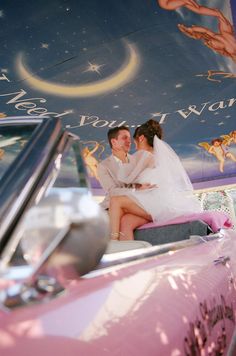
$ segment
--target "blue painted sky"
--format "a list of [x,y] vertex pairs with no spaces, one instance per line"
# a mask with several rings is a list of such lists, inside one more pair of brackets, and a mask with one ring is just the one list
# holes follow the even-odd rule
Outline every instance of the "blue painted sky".
[[[187,26],[198,25],[219,33],[217,17],[200,15],[183,7],[175,11],[169,11],[161,8],[156,1],[150,0],[111,0],[69,1],[55,0],[51,2],[43,0],[33,2],[12,0],[11,2],[3,1],[0,6],[0,27],[1,47],[0,69],[2,77],[0,81],[0,111],[6,115],[24,115],[31,108],[30,114],[40,113],[39,107],[62,117],[64,125],[81,137],[82,146],[94,147],[94,141],[100,142],[102,148],[93,155],[99,160],[109,154],[106,136],[108,128],[123,123],[129,126],[132,132],[136,126],[150,118],[161,120],[166,139],[181,157],[193,181],[230,177],[236,173],[236,165],[233,161],[227,160],[224,173],[219,172],[217,160],[197,144],[201,142],[209,142],[213,139],[236,129],[235,121],[236,105],[233,100],[236,96],[236,65],[230,57],[221,55],[204,45],[202,41],[188,37],[178,30],[178,23]],[[140,64],[136,74],[128,83],[108,92],[90,97],[69,97],[46,93],[29,84],[27,76],[23,77],[19,74],[17,59],[21,52],[25,65],[32,75],[36,75],[43,81],[68,85],[83,85],[105,79],[118,71],[126,61],[127,51],[126,42],[135,47]],[[219,9],[232,24],[233,18],[229,1],[212,0],[197,2],[203,6]],[[29,104],[20,106],[10,100],[17,97],[17,93],[21,93],[20,100]],[[213,74],[220,71],[232,75]],[[235,144],[229,147],[236,154]],[[208,79],[209,69],[213,73]]]

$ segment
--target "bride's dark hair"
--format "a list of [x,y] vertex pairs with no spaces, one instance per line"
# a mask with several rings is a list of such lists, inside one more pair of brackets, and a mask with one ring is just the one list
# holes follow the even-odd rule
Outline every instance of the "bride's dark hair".
[[133,138],[135,139],[142,135],[144,135],[147,140],[147,142],[152,148],[153,146],[153,144],[154,136],[157,135],[159,139],[162,139],[163,133],[163,131],[159,122],[152,119],[150,119],[145,123],[138,127],[136,129],[134,133]]

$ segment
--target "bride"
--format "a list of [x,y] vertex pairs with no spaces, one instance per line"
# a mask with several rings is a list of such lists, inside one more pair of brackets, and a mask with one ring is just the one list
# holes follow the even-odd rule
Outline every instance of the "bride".
[[[200,203],[194,195],[192,185],[188,176],[181,163],[180,159],[168,144],[162,140],[162,129],[158,121],[153,120],[149,120],[136,129],[134,135],[134,139],[137,151],[132,155],[129,163],[125,163],[120,167],[118,175],[118,180],[128,185],[147,187],[146,189],[126,189],[121,191],[119,195],[112,196],[110,200],[109,212],[111,232],[111,238],[116,240],[123,239],[121,235],[121,219],[127,214],[131,214],[141,218],[145,221],[164,222],[181,215],[195,213],[201,211]],[[130,240],[134,236],[130,236],[125,238]]]

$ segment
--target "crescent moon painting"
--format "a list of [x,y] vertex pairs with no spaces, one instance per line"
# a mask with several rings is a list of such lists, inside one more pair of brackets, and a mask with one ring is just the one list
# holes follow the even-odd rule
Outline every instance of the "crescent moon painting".
[[133,44],[126,42],[126,47],[127,53],[125,62],[121,68],[113,74],[104,79],[90,83],[86,84],[74,85],[66,85],[58,83],[54,83],[40,78],[32,73],[26,66],[23,60],[23,55],[22,53],[18,55],[16,63],[18,73],[21,78],[27,81],[28,84],[33,88],[45,93],[66,97],[90,97],[108,93],[117,89],[123,86],[132,80],[136,75],[138,71],[140,64],[140,57],[136,48]]

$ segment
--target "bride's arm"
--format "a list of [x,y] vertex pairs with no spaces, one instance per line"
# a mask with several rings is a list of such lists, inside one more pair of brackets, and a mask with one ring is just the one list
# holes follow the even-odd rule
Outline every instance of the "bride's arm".
[[124,183],[128,184],[137,182],[138,178],[138,177],[143,170],[149,167],[153,167],[154,163],[154,158],[152,154],[150,152],[142,150],[140,150],[131,155],[130,161],[129,163],[125,163],[120,166],[118,174],[118,180]]

